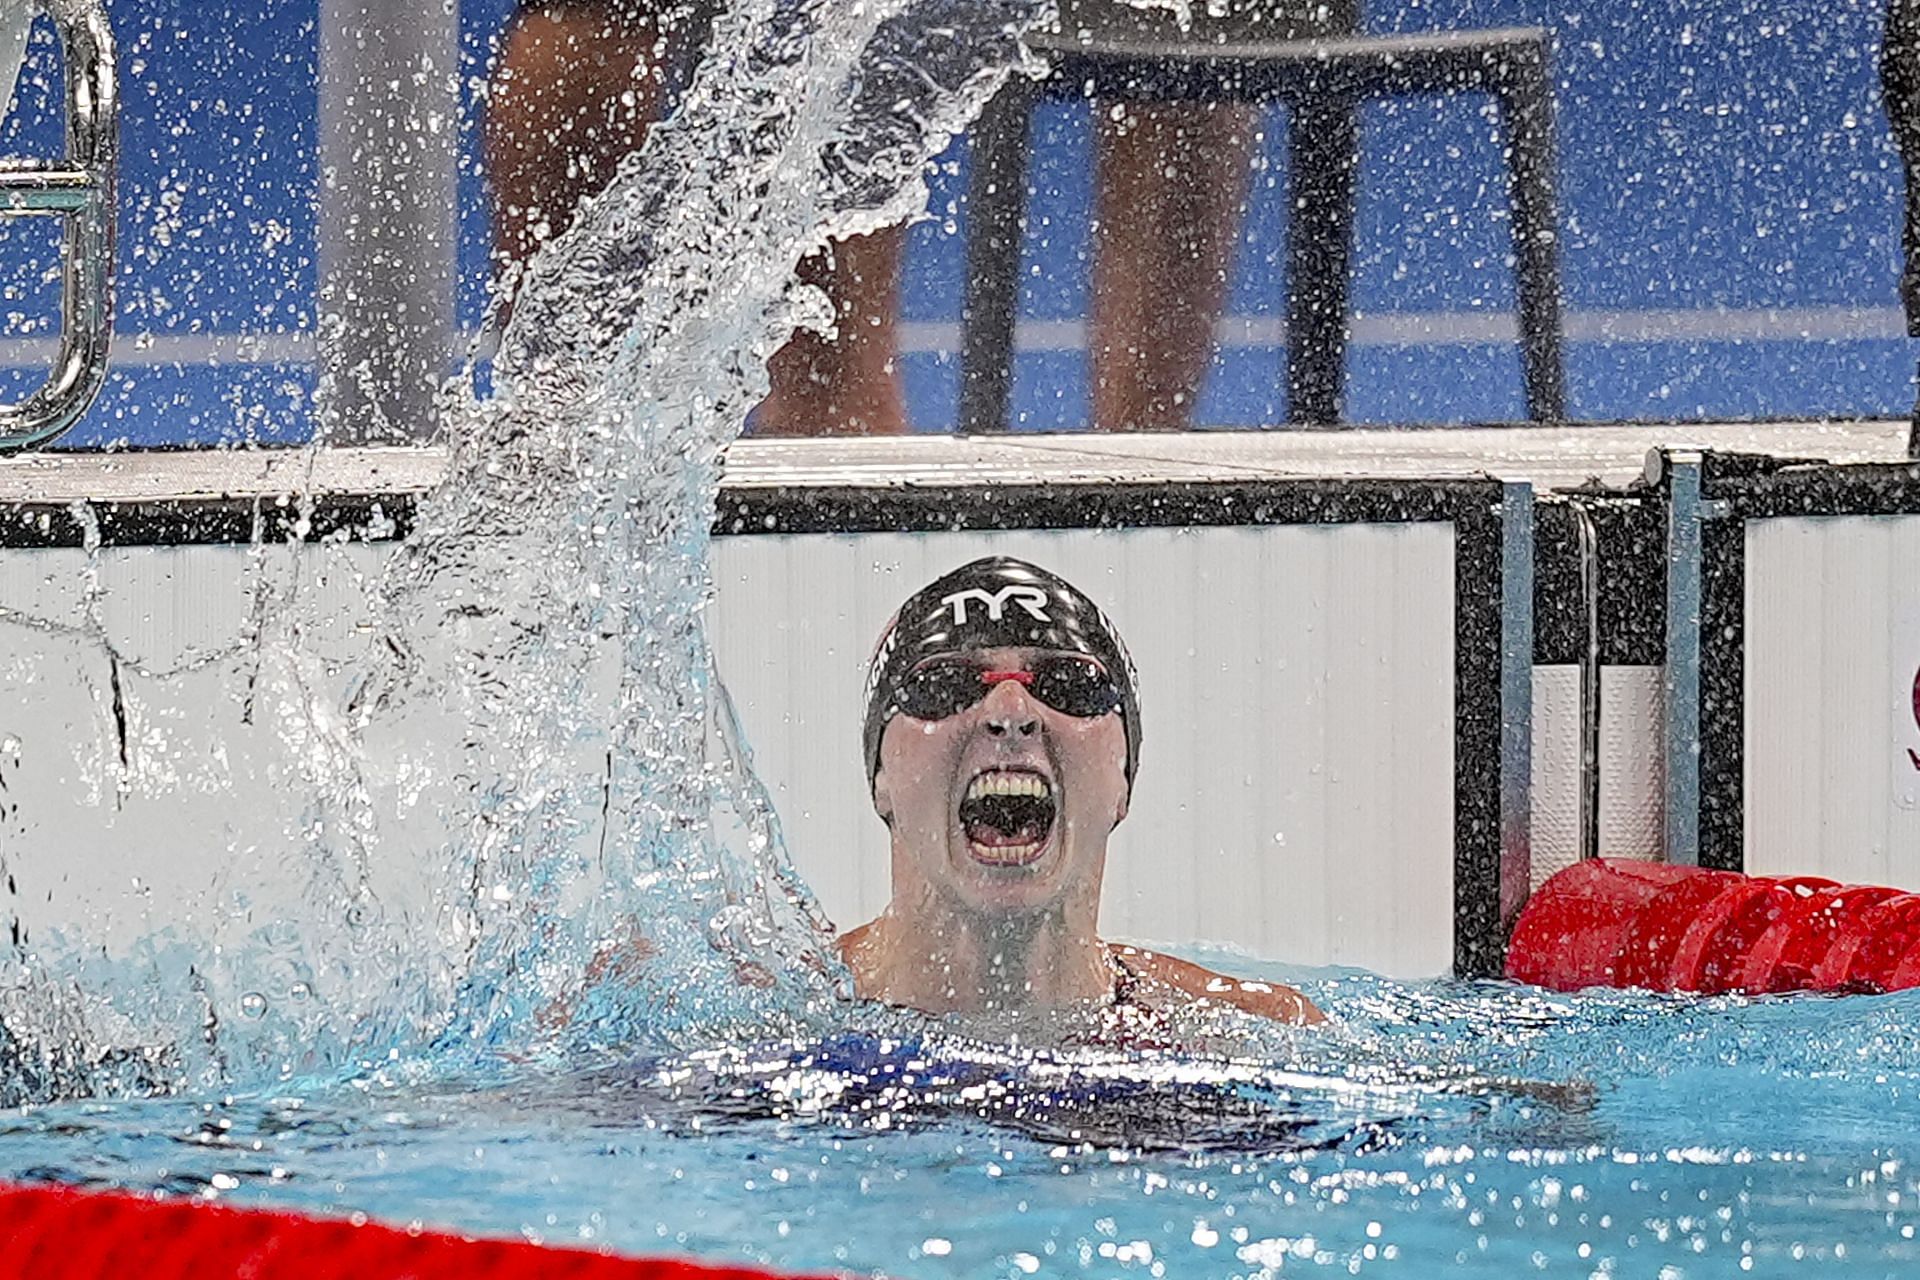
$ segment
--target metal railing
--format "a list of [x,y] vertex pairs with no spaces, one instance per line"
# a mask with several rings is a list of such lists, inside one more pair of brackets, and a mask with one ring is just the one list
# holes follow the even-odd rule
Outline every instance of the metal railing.
[[112,294],[119,109],[112,37],[100,0],[11,0],[32,5],[51,19],[58,31],[65,58],[66,104],[66,154],[60,164],[13,157],[0,159],[0,216],[55,215],[64,218],[62,328],[57,360],[45,381],[25,399],[0,405],[0,453],[33,448],[57,438],[83,415],[105,382],[112,327]]

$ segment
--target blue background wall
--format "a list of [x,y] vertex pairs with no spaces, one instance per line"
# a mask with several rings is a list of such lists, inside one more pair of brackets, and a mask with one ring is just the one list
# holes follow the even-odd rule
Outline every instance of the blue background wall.
[[[1895,313],[1900,176],[1878,103],[1878,4],[1740,0],[1395,0],[1370,7],[1368,28],[1379,31],[1539,23],[1556,31],[1565,289],[1574,341],[1569,354],[1573,411],[1582,418],[1726,418],[1905,414],[1912,403],[1912,355]],[[116,0],[125,105],[118,362],[107,391],[69,444],[295,440],[307,434],[312,371],[304,352],[314,324],[316,0]],[[1474,340],[1473,321],[1512,306],[1504,185],[1497,130],[1484,102],[1460,99],[1377,103],[1367,111],[1354,304],[1363,315],[1421,312],[1434,320],[1417,344],[1362,340],[1349,360],[1349,414],[1367,421],[1476,421],[1520,416],[1519,360],[1509,345]],[[1089,155],[1086,109],[1060,106],[1044,114],[1038,145],[1023,315],[1049,320],[1081,317],[1087,298]],[[916,231],[908,269],[906,370],[917,427],[949,428],[958,369],[946,345],[958,310],[962,231],[965,147],[936,175],[932,218]],[[1229,309],[1235,316],[1279,316],[1286,193],[1284,112],[1267,128]],[[52,332],[54,239],[38,219],[0,227],[0,315],[9,338]],[[1206,423],[1251,425],[1279,420],[1281,350],[1240,345],[1221,353],[1200,410]],[[1016,405],[1025,427],[1077,427],[1085,411],[1085,355],[1065,348],[1024,353]],[[57,56],[41,33],[0,151],[56,151]],[[462,189],[462,317],[477,323],[486,285],[484,196],[469,125]],[[463,11],[469,100],[508,2],[468,0]]]

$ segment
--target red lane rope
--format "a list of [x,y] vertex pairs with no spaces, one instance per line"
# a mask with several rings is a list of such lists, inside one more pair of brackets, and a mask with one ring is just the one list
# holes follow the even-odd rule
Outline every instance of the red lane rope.
[[506,1240],[475,1240],[439,1232],[413,1232],[380,1225],[115,1193],[84,1192],[62,1187],[0,1187],[0,1280],[312,1280],[779,1280],[770,1272],[742,1266],[715,1266],[677,1260],[642,1259]]
[[1920,896],[1882,887],[1841,885],[1814,877],[1753,877],[1727,872],[1616,859],[1593,859],[1574,864],[1553,876],[1534,894],[1516,923],[1508,951],[1507,976],[1527,983],[1568,991],[1597,986],[1634,987],[1666,991],[1775,993],[1801,990],[1883,992],[1920,986]]

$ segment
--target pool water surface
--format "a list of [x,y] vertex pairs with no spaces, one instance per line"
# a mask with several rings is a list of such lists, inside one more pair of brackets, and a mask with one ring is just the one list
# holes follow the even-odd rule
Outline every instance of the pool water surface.
[[1086,1050],[1030,1051],[904,1021],[807,1044],[774,1044],[571,1065],[399,1063],[388,1073],[253,1096],[76,1102],[22,1110],[6,1119],[0,1177],[133,1189],[618,1250],[898,1276],[1405,1274],[1710,1276],[1743,1274],[1910,1275],[1920,1263],[1920,1182],[1911,1117],[1920,1071],[1916,996],[1697,1000],[1617,992],[1568,997],[1497,983],[1401,983],[1354,972],[1264,968],[1299,983],[1336,1018],[1329,1029],[1270,1040],[1264,1060]]

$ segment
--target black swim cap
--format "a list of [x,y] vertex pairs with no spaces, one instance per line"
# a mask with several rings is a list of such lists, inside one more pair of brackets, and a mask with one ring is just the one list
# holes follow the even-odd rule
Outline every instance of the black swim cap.
[[908,598],[887,625],[870,663],[866,684],[865,749],[870,783],[878,772],[881,740],[887,723],[899,710],[893,696],[905,676],[928,657],[996,647],[1037,647],[1084,654],[1100,662],[1119,690],[1127,744],[1126,778],[1131,785],[1137,764],[1141,736],[1136,673],[1131,659],[1112,624],[1089,599],[1061,577],[1010,556],[980,558],[946,574]]

